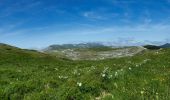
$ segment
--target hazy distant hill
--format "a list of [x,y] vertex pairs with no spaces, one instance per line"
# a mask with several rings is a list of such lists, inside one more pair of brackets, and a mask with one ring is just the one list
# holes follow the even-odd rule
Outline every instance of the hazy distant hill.
[[156,50],[162,48],[160,46],[152,45],[147,45],[143,46],[144,48],[152,50]]
[[155,45],[146,45],[142,47],[149,49],[154,50],[156,50],[162,48],[170,48],[170,43],[167,43],[159,46]]
[[70,44],[56,45],[52,45],[45,49],[43,51],[48,54],[55,55],[57,57],[62,57],[68,58],[74,60],[99,60],[111,58],[115,58],[128,56],[132,56],[144,50],[144,48],[142,47],[133,46],[125,47],[114,48],[111,46],[107,46],[100,43],[82,43],[78,44]]
[[166,43],[166,44],[159,46],[162,48],[170,48],[170,43]]
[[53,50],[66,49],[80,48],[95,48],[104,47],[108,47],[100,43],[81,43],[79,44],[68,44],[56,45],[52,45],[44,49],[45,51],[49,50]]

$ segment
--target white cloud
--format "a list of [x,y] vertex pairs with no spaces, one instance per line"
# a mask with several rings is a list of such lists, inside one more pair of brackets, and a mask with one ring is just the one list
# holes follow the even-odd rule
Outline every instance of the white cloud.
[[104,17],[97,13],[92,11],[87,11],[88,12],[84,12],[82,15],[87,18],[94,19],[106,19]]

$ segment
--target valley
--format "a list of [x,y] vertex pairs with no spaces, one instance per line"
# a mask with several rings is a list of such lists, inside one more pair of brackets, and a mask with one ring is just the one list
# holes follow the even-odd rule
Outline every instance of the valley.
[[104,47],[99,47],[101,48],[82,48],[76,49],[78,48],[68,49],[67,49],[54,50],[44,51],[49,54],[56,55],[56,57],[65,57],[69,59],[76,60],[101,60],[111,58],[117,58],[121,57],[132,56],[141,52],[146,49],[142,47],[128,47],[116,48],[106,47],[108,48]]

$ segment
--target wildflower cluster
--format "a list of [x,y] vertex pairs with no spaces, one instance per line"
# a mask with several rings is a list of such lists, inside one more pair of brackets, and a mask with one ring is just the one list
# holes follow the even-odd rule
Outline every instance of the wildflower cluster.
[[75,69],[74,69],[72,73],[75,75],[76,75],[80,76],[81,74],[80,73],[80,69],[78,72],[77,68]]
[[109,67],[105,67],[101,74],[102,78],[106,79],[104,80],[111,79],[113,77],[113,73],[110,72]]

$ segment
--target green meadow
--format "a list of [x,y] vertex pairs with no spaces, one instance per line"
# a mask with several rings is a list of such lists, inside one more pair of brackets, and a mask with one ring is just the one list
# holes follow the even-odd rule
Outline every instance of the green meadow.
[[149,50],[145,50],[133,56],[100,60],[72,60],[65,58],[61,58],[51,55],[43,53],[38,52],[33,50],[27,50],[21,49],[6,45],[1,45],[0,48],[0,100],[170,100],[170,49]]

